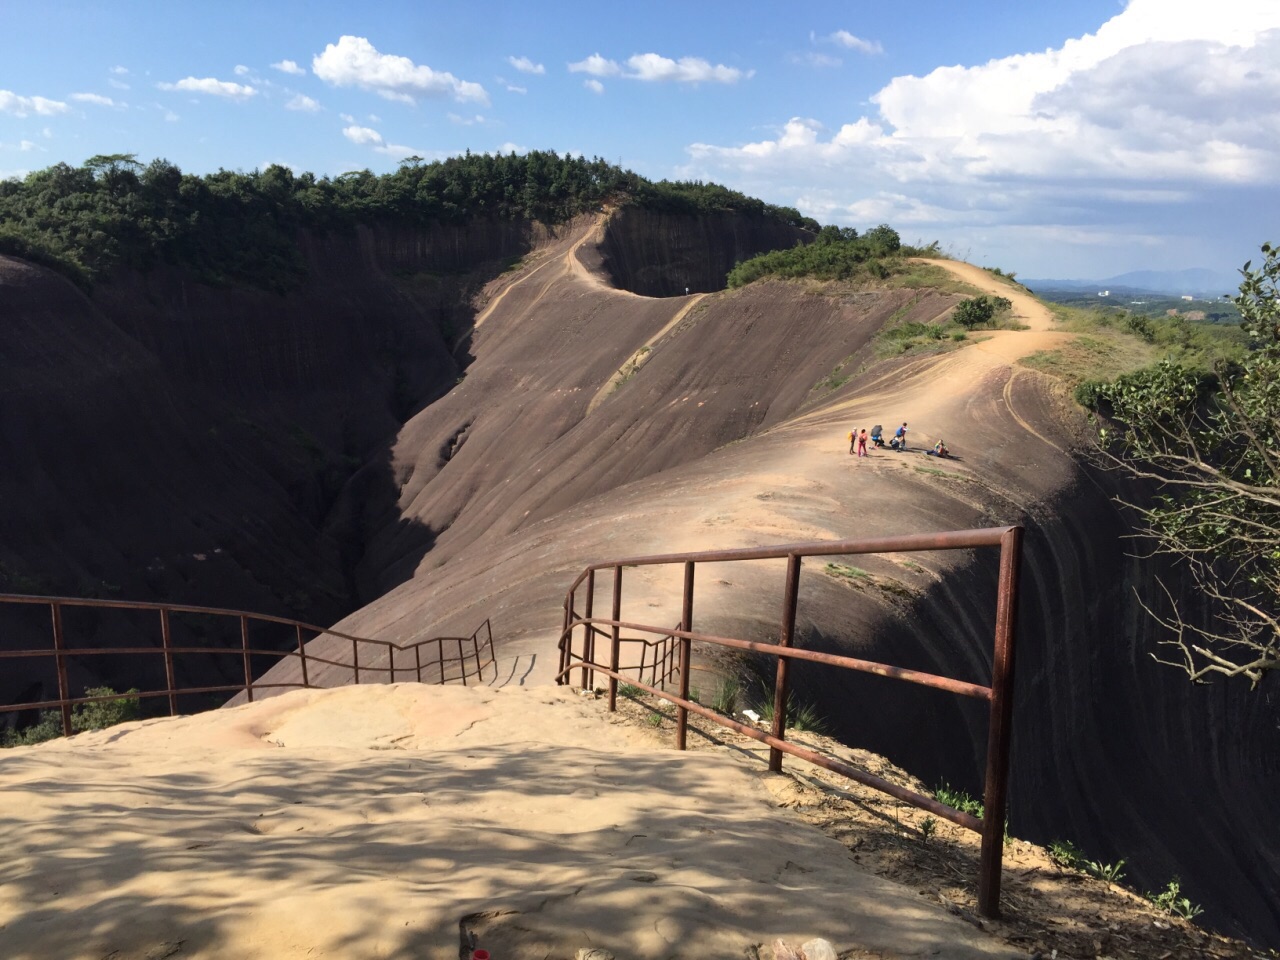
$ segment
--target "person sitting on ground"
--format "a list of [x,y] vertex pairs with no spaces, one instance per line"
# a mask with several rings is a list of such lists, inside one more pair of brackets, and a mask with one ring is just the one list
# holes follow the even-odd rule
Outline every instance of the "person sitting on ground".
[[872,427],[870,433],[869,437],[874,447],[883,447],[884,443],[882,435],[882,426],[878,424]]
[[947,458],[949,455],[949,451],[944,442],[941,438],[935,445],[932,451],[928,451],[929,455],[941,458]]
[[905,422],[895,431],[892,446],[900,452],[906,451],[906,445],[907,423]]

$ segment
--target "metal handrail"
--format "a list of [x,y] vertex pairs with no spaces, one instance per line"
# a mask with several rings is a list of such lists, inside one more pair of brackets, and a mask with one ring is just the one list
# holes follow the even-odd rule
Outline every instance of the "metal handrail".
[[[0,714],[20,711],[54,709],[61,710],[64,735],[72,732],[72,706],[126,699],[168,698],[170,716],[176,716],[178,695],[221,693],[242,693],[253,703],[255,690],[313,688],[308,669],[312,664],[351,669],[353,683],[360,684],[362,674],[368,677],[386,676],[386,682],[395,683],[399,672],[423,683],[423,674],[439,668],[439,685],[454,680],[484,682],[485,669],[492,667],[494,680],[498,673],[490,621],[486,619],[469,637],[433,637],[405,644],[382,639],[362,637],[288,618],[233,609],[177,604],[0,593],[0,604],[48,605],[52,623],[52,648],[11,650],[0,650],[0,660],[45,657],[55,658],[59,699],[0,705]],[[166,683],[165,689],[91,697],[71,697],[67,666],[70,658],[124,655],[163,655]],[[69,607],[159,612],[161,646],[74,648],[67,646],[62,611]],[[236,647],[174,645],[169,617],[177,612],[239,619],[241,643]],[[173,666],[178,655],[238,655],[243,661],[244,683],[178,687]],[[271,655],[282,661],[295,657],[300,663],[301,681],[254,681],[251,658]],[[286,650],[250,646],[249,622],[273,623],[295,629],[296,649]],[[304,632],[351,642],[351,659],[343,660],[307,652]],[[386,650],[387,666],[360,663],[360,647],[366,644]],[[414,652],[412,665],[396,665],[396,653]],[[435,655],[424,660],[421,649],[435,644]],[[456,656],[446,657],[444,643],[456,644]],[[446,667],[458,664],[458,676],[449,677]],[[364,682],[383,682],[375,678]]]
[[[1023,527],[1004,527],[858,540],[822,541],[739,549],[644,556],[597,563],[583,569],[565,596],[557,683],[566,684],[573,670],[581,670],[581,687],[589,690],[597,672],[608,678],[608,709],[615,712],[618,680],[623,680],[677,705],[676,748],[686,748],[688,713],[694,713],[770,746],[769,769],[780,772],[784,752],[896,797],[982,835],[977,908],[985,916],[998,918],[1011,733],[1018,587]],[[991,681],[989,686],[867,660],[794,648],[794,640],[802,559],[812,557],[962,549],[999,546],[1000,552]],[[989,724],[982,817],[975,816],[786,740],[789,665],[794,659],[870,673],[989,702]],[[779,640],[775,645],[693,631],[692,622],[696,563],[786,558],[787,566]],[[777,661],[772,728],[769,734],[726,717],[689,699],[689,678],[692,642],[696,641],[775,657]],[[624,567],[678,564],[685,568],[681,624],[675,629],[630,622],[620,618]],[[618,660],[622,629],[679,639],[679,692],[675,695],[626,675]],[[599,570],[613,571],[612,612],[608,618],[594,616],[595,578]],[[603,664],[595,655],[595,638],[609,637],[609,661]],[[586,583],[583,614],[577,612],[576,593]],[[574,651],[574,634],[583,628],[582,653]]]

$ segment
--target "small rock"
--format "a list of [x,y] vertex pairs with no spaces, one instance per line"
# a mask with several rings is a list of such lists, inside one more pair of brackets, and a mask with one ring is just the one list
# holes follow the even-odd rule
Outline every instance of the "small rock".
[[806,960],[803,954],[783,940],[779,939],[774,941],[773,948],[774,960]]
[[615,960],[614,955],[609,951],[599,948],[581,948],[576,952],[575,960]]
[[817,938],[807,941],[802,945],[801,950],[806,960],[838,960],[837,952],[832,944],[824,939]]

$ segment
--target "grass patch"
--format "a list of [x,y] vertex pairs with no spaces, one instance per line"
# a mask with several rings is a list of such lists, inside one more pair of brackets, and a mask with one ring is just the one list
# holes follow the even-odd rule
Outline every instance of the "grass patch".
[[1020,365],[1049,374],[1065,381],[1073,387],[1087,380],[1108,380],[1156,362],[1159,354],[1154,347],[1134,337],[1117,333],[1083,335],[1057,349],[1037,352],[1017,361]]
[[923,466],[915,466],[914,470],[923,474],[964,481],[968,482],[969,478],[960,475],[936,468]]
[[869,580],[873,578],[868,571],[854,566],[829,562],[824,566],[824,572],[833,577],[849,580]]
[[732,717],[736,713],[743,686],[739,677],[734,675],[723,679],[710,705],[712,709],[723,715]]
[[962,812],[981,818],[984,814],[984,807],[981,801],[975,799],[965,791],[953,788],[945,781],[935,788],[934,797],[940,802]]

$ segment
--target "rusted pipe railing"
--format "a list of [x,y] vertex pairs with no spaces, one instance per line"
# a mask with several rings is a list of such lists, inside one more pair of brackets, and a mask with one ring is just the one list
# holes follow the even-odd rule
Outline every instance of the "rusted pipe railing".
[[[565,597],[557,682],[565,683],[572,669],[581,669],[584,678],[598,672],[609,678],[609,710],[616,710],[616,685],[621,679],[677,705],[676,747],[686,747],[688,713],[693,713],[769,745],[769,769],[781,770],[783,753],[793,755],[886,793],[982,835],[977,901],[980,914],[998,917],[1012,720],[1017,607],[1023,528],[1005,527],[861,540],[828,541],[609,560],[586,568],[575,580]],[[804,557],[814,557],[964,549],[999,546],[1000,552],[991,681],[990,686],[862,659],[794,647],[800,578]],[[797,660],[869,673],[989,702],[989,733],[985,768],[983,817],[977,818],[934,799],[786,741],[791,662]],[[762,643],[692,631],[694,572],[696,563],[787,559],[778,643]],[[689,661],[693,641],[772,656],[777,659],[773,723],[768,734],[724,716],[689,699]],[[683,564],[685,575],[681,622],[676,630],[621,619],[621,572],[624,566],[668,565]],[[674,653],[668,646],[660,659],[656,654],[649,686],[643,683],[648,643],[637,665],[619,666],[622,629],[663,637],[654,645],[679,642],[679,694],[662,689],[670,675],[666,659]],[[589,590],[585,617],[576,612],[575,595],[585,580],[594,586],[594,571],[608,568],[615,570],[614,603],[610,619],[593,617]],[[592,638],[609,627],[611,642],[607,665],[598,661]],[[573,636],[579,626],[585,630],[581,656],[574,649]],[[665,664],[662,682],[656,680],[658,662]]]
[[[435,637],[404,644],[357,636],[287,618],[238,610],[187,605],[8,594],[0,594],[0,605],[46,605],[51,610],[52,648],[0,650],[0,661],[33,658],[54,658],[58,690],[57,699],[0,705],[0,714],[34,710],[59,709],[65,735],[73,733],[73,708],[83,704],[132,699],[167,698],[169,715],[178,715],[178,695],[242,693],[250,703],[259,691],[313,687],[309,666],[319,665],[352,670],[353,682],[381,682],[384,674],[390,683],[407,671],[396,662],[396,653],[413,649],[416,681],[422,682],[423,672],[438,667],[442,683],[446,681],[446,664],[442,644],[445,639],[456,641],[459,656],[446,662],[459,664],[459,677],[464,686],[472,679],[484,683],[485,673],[492,667],[492,681],[498,674],[490,622],[486,620],[468,637]],[[157,655],[163,658],[165,688],[97,697],[72,697],[68,675],[68,662],[73,659],[125,655]],[[64,611],[65,607],[159,612],[160,646],[68,647]],[[178,644],[174,641],[171,617],[176,613],[238,619],[239,641],[234,647]],[[178,686],[175,665],[177,658],[189,655],[226,655],[240,658],[244,682],[186,687]],[[291,627],[295,634],[295,649],[262,648],[251,645],[249,623],[253,622]],[[296,658],[300,666],[301,682],[254,679],[253,657],[273,657],[279,662]],[[307,650],[306,633],[317,638],[328,635],[351,644],[351,660],[334,659]],[[387,666],[360,665],[361,647],[385,650]],[[436,658],[424,662],[421,651],[427,644],[435,644]],[[467,669],[474,662],[474,673]]]

